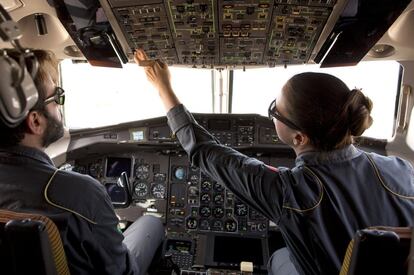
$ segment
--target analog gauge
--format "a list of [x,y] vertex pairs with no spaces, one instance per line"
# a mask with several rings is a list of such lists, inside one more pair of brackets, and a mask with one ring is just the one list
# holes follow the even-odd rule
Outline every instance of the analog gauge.
[[99,162],[95,162],[97,163],[92,163],[89,167],[89,175],[90,175],[95,178],[96,178],[100,177],[102,169],[101,163]]
[[204,191],[210,191],[212,187],[212,183],[211,182],[206,180],[207,181],[203,181],[201,184],[201,189]]
[[200,230],[210,230],[210,224],[208,220],[206,219],[201,219],[200,222]]
[[188,189],[188,196],[197,197],[199,193],[198,187],[194,186],[190,186]]
[[206,206],[202,207],[201,207],[199,211],[201,216],[206,218],[210,216],[211,215],[211,211],[210,207]]
[[224,200],[224,198],[223,194],[218,194],[214,195],[214,203],[217,204],[223,204]]
[[164,199],[165,197],[165,186],[161,184],[157,183],[159,184],[154,184],[151,189],[151,194],[152,194],[154,198],[160,199]]
[[222,218],[224,215],[224,209],[221,207],[215,207],[213,210],[213,216],[216,218]]
[[141,164],[136,167],[135,172],[136,177],[141,180],[145,180],[149,178],[149,165],[147,164]]
[[223,185],[217,182],[215,182],[213,186],[214,190],[217,192],[222,192],[224,189]]
[[267,227],[266,223],[259,223],[257,226],[258,231],[264,231],[268,228]]
[[235,214],[238,216],[246,216],[248,211],[246,205],[242,203],[236,203],[235,206]]
[[211,200],[210,194],[206,193],[202,193],[200,197],[201,203],[206,204],[208,204]]
[[223,229],[223,224],[221,220],[214,220],[212,224],[212,230],[215,231],[222,231]]
[[190,183],[193,185],[196,185],[197,184],[199,180],[199,176],[197,175],[191,175],[190,179]]
[[135,185],[134,189],[136,196],[141,197],[143,197],[147,195],[148,191],[148,187],[146,183],[140,182]]
[[237,228],[237,225],[235,221],[233,220],[227,220],[226,222],[225,220],[225,224],[224,226],[226,231],[231,232],[235,232]]
[[165,182],[166,178],[166,174],[162,173],[156,173],[154,176],[154,181],[159,182]]
[[185,170],[183,167],[176,167],[174,171],[174,177],[179,180],[184,180],[186,175]]
[[192,229],[193,230],[197,228],[198,224],[197,220],[194,218],[188,218],[186,224],[186,225],[188,229]]

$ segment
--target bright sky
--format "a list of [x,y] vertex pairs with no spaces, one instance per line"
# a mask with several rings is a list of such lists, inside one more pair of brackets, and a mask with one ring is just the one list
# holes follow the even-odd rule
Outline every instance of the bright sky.
[[[124,69],[93,67],[88,64],[72,64],[70,60],[65,60],[62,64],[62,83],[67,95],[65,105],[65,115],[66,123],[69,128],[81,128],[96,127],[166,115],[156,92],[146,79],[143,69],[133,64],[124,65]],[[267,69],[248,69],[244,72],[240,70],[235,71],[234,78],[233,113],[258,113],[262,115],[267,115],[267,109],[269,104],[277,95],[286,80],[297,73],[307,71],[322,71],[338,76],[351,88],[362,88],[363,92],[373,100],[374,104],[372,115],[374,119],[374,124],[364,135],[379,138],[390,138],[392,133],[393,121],[399,70],[399,64],[392,61],[361,62],[357,67],[347,67],[324,69],[320,69],[316,66],[302,65]],[[211,76],[211,71],[206,69],[194,69],[171,67],[172,85],[178,96],[190,111],[201,113],[212,113]]]

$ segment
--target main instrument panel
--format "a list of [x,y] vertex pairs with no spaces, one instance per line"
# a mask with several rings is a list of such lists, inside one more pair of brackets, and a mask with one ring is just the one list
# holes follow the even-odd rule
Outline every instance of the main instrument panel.
[[[111,188],[115,185],[121,173],[125,171],[128,175],[130,187],[132,191],[132,208],[150,202],[150,209],[141,210],[145,214],[151,213],[162,217],[166,225],[168,242],[164,245],[166,252],[171,253],[174,261],[182,268],[188,269],[195,264],[197,254],[209,255],[204,250],[209,249],[208,242],[204,240],[204,249],[199,239],[200,235],[210,239],[209,235],[222,237],[224,242],[226,236],[236,237],[241,235],[259,242],[260,251],[262,251],[262,243],[266,240],[269,223],[267,219],[241,201],[228,189],[221,183],[210,178],[197,168],[191,166],[186,155],[175,152],[167,154],[162,152],[137,151],[129,153],[104,155],[102,157],[87,159],[79,159],[74,162],[74,170],[94,177],[107,187],[108,192],[111,196]],[[204,265],[206,260],[198,260]],[[259,262],[264,263],[263,255]]]
[[326,22],[337,0],[238,0],[234,1],[222,0],[217,1],[209,0],[145,0],[141,1],[125,0],[109,0],[110,8],[132,53],[137,48],[143,48],[150,58],[162,59],[170,65],[177,64],[204,68],[222,66],[244,66],[265,65],[270,67],[283,64],[302,64],[308,62],[313,49]]
[[[165,117],[116,126],[120,129],[98,129],[91,133],[73,134],[73,146],[67,156],[75,171],[94,177],[103,184],[114,202],[117,195],[113,190],[117,186],[117,182],[123,171],[127,174],[132,201],[127,209],[116,209],[121,220],[133,221],[140,215],[151,214],[160,216],[165,223],[167,236],[163,249],[163,253],[170,256],[179,267],[185,270],[192,270],[196,267],[238,268],[241,261],[250,261],[254,263],[256,270],[265,270],[269,254],[268,240],[269,220],[238,198],[221,183],[209,177],[197,167],[193,167],[166,123]],[[273,166],[293,166],[294,157],[291,151],[279,141],[271,121],[258,115],[195,115],[196,120],[213,135],[221,143],[236,148]],[[255,249],[255,253],[251,253],[251,249]]]

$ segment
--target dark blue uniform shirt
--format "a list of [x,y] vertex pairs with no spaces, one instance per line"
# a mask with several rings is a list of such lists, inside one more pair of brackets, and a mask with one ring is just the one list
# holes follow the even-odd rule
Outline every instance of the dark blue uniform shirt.
[[118,222],[109,197],[104,186],[92,177],[69,171],[58,170],[47,155],[43,152],[33,148],[21,146],[10,148],[0,148],[0,208],[19,212],[32,212],[46,215],[54,221],[59,229],[71,274],[138,274],[138,268],[135,262],[131,259],[127,248],[122,242],[124,238],[122,234],[117,228]]
[[339,150],[328,152],[308,152],[297,157],[294,169],[280,168],[272,169],[259,160],[248,157],[228,147],[222,145],[195,121],[193,117],[182,105],[178,105],[167,113],[169,125],[178,138],[189,157],[192,164],[200,167],[208,176],[224,184],[240,198],[263,214],[278,225],[299,272],[305,274],[338,274],[348,244],[357,230],[372,226],[414,226],[414,172],[410,163],[397,157],[388,157],[362,151],[351,145]]

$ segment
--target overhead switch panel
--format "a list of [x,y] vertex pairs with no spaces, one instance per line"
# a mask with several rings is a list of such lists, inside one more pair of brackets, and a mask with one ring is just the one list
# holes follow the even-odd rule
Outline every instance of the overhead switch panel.
[[275,1],[267,0],[236,0],[232,1],[220,0],[149,0],[145,1],[119,0],[110,0],[109,2],[118,24],[129,47],[130,54],[137,48],[143,48],[151,58],[161,59],[171,65],[185,65],[199,68],[229,66],[273,66],[287,64],[300,64],[308,62],[313,49],[336,1],[332,0],[279,0]]

